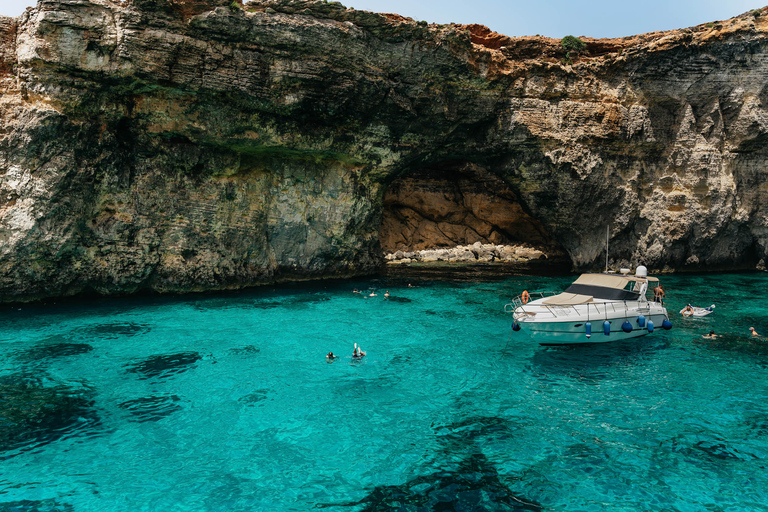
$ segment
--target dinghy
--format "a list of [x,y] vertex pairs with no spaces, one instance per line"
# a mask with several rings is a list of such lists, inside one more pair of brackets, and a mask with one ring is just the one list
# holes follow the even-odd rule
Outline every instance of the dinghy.
[[711,306],[704,308],[691,306],[690,304],[680,310],[680,314],[684,316],[702,317],[710,314],[715,310],[715,306],[713,303]]

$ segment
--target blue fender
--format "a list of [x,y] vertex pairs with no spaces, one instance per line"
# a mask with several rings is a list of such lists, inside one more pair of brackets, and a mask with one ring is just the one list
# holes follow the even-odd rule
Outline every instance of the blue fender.
[[604,321],[603,326],[604,334],[607,335],[605,336],[610,335],[610,330],[611,326],[609,321],[605,320],[607,321]]
[[637,320],[638,326],[642,328],[645,327],[646,320],[644,316],[642,315],[640,315]]
[[652,320],[648,320],[647,325],[647,331],[650,333],[652,333],[654,329],[653,321]]

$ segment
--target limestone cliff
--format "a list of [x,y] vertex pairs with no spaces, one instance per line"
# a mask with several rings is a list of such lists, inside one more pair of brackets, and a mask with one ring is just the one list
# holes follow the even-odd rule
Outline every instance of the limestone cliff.
[[[610,229],[612,260],[619,265],[643,263],[652,269],[752,268],[763,263],[768,245],[768,210],[765,203],[768,144],[768,14],[758,10],[726,21],[676,31],[609,40],[586,39],[588,54],[567,58],[556,39],[506,37],[479,26],[430,25],[405,18],[346,9],[337,2],[287,0],[240,3],[217,0],[44,0],[16,19],[0,17],[0,297],[6,302],[92,291],[108,294],[141,290],[178,291],[235,288],[282,280],[359,275],[379,267],[386,244],[440,243],[438,235],[456,243],[521,241],[566,254],[576,269],[602,264],[606,226]],[[433,203],[419,210],[408,199],[441,196],[460,198],[461,212]]]

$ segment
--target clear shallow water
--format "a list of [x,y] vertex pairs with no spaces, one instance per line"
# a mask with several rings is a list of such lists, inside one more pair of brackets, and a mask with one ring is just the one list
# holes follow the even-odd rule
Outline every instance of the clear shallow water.
[[[499,282],[471,283],[424,282],[412,289],[392,282],[363,281],[224,296],[165,299],[126,299],[0,311],[0,510],[78,511],[431,510],[675,511],[768,510],[768,341],[749,338],[749,325],[768,335],[766,274],[734,274],[664,278],[673,328],[630,343],[547,349],[510,330],[511,319],[502,306],[522,290],[561,289],[571,277],[515,277]],[[703,319],[682,319],[677,313],[688,301],[700,306],[717,305],[715,313]],[[360,362],[350,358],[355,341],[368,353]],[[350,293],[354,288],[378,290],[376,298]],[[700,337],[712,328],[724,336],[714,341]],[[341,357],[329,365],[324,358],[329,349]]]

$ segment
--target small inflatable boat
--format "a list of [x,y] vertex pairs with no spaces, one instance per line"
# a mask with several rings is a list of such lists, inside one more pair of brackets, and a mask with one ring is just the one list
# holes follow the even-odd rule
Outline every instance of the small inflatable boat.
[[711,306],[704,308],[691,306],[690,304],[679,311],[683,316],[687,316],[702,317],[708,315],[714,311],[716,305],[712,304]]

